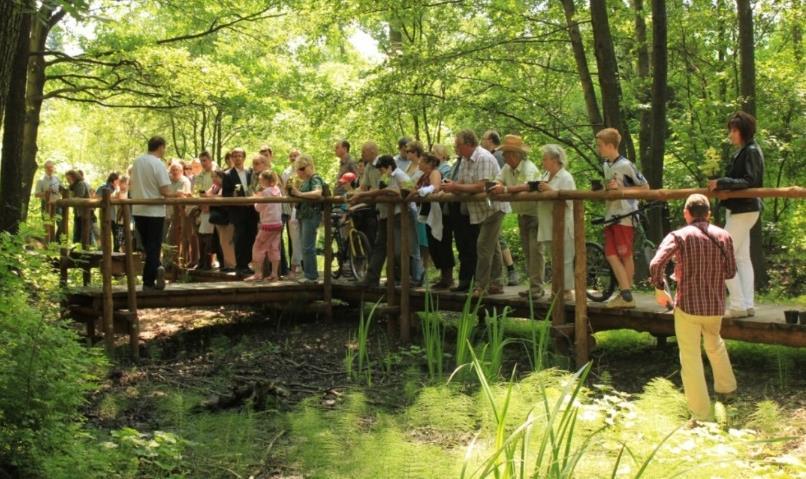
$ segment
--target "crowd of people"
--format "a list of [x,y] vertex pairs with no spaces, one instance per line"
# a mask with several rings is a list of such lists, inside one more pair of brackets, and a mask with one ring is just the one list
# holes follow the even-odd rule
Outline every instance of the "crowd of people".
[[[377,198],[405,193],[410,200],[443,192],[460,194],[566,190],[577,188],[564,149],[555,143],[541,146],[536,165],[530,147],[517,135],[502,136],[490,129],[479,138],[471,129],[455,133],[455,160],[445,145],[435,144],[429,149],[418,141],[401,137],[396,154],[383,154],[373,140],[362,143],[358,160],[352,158],[350,141],[340,139],[332,148],[339,165],[337,175],[328,181],[319,176],[312,158],[296,149],[289,152],[287,165],[276,165],[273,150],[265,144],[248,161],[243,147],[226,152],[221,169],[206,150],[190,162],[164,161],[166,142],[160,136],[150,139],[147,153],[136,159],[125,175],[112,171],[102,186],[93,191],[80,170],[65,172],[67,187],[63,191],[52,162],[44,164],[45,174],[36,186],[36,194],[44,203],[65,193],[78,198],[89,198],[109,190],[113,198],[288,196],[313,199],[332,194],[348,199],[340,212],[353,215],[354,225],[368,237],[372,245],[363,286],[378,286],[386,259],[387,221],[393,221],[397,256],[404,233],[410,240],[409,269],[414,286],[422,285],[429,262],[439,273],[431,287],[471,292],[475,296],[501,294],[505,285],[519,284],[514,261],[501,231],[505,215],[516,215],[527,286],[519,294],[536,300],[546,296],[545,283],[546,253],[554,236],[551,202],[529,201],[411,202],[397,203],[392,210]],[[138,247],[145,253],[144,286],[161,288],[160,256],[163,241],[175,244],[188,269],[232,271],[245,280],[276,280],[282,277],[317,281],[317,232],[323,220],[320,202],[223,206],[192,205],[181,208],[135,204],[133,214]],[[604,229],[604,252],[618,283],[618,292],[606,304],[612,308],[635,308],[632,287],[635,265],[633,260],[634,216],[639,201],[626,199],[606,201],[606,219],[618,219]],[[749,230],[758,219],[760,206],[757,199],[734,199],[723,202],[728,211],[726,228],[734,239],[739,273],[728,282],[731,300],[727,315],[733,317],[753,315],[753,273],[749,255]],[[740,111],[728,123],[729,137],[738,148],[725,177],[708,182],[711,189],[731,189],[761,186],[764,159],[754,139],[755,119]],[[602,158],[605,189],[631,192],[650,188],[637,167],[620,153],[621,134],[608,127],[596,133],[596,149]],[[90,229],[90,242],[98,235],[94,211],[78,208],[73,218],[73,241],[81,243],[85,229]],[[565,248],[563,297],[573,301],[573,248]],[[115,250],[122,248],[124,226],[121,211],[114,211],[113,229]],[[573,240],[572,209],[568,206],[562,236],[569,245]],[[408,231],[401,231],[400,215],[409,215]]]
[[[166,142],[161,136],[149,139],[147,153],[137,158],[124,176],[113,171],[94,193],[78,169],[65,173],[67,188],[62,188],[51,161],[44,164],[45,173],[35,188],[43,206],[64,195],[85,199],[109,191],[113,198],[149,199],[179,197],[289,197],[311,199],[334,195],[346,198],[337,214],[353,214],[353,223],[372,242],[367,272],[360,286],[378,286],[387,254],[387,223],[392,220],[397,264],[408,260],[412,283],[422,285],[428,261],[440,272],[431,287],[469,292],[475,296],[501,294],[505,284],[519,284],[512,256],[501,232],[505,215],[516,214],[528,285],[519,295],[536,300],[549,294],[544,288],[547,249],[554,238],[552,203],[537,201],[499,201],[495,195],[484,201],[452,202],[416,202],[411,200],[445,192],[455,194],[541,192],[577,189],[564,148],[552,143],[539,148],[539,165],[530,159],[531,149],[520,136],[487,131],[480,140],[471,129],[455,133],[455,161],[446,146],[437,144],[428,149],[418,141],[401,137],[396,155],[384,154],[373,140],[362,143],[359,160],[352,159],[350,142],[341,139],[334,146],[339,172],[329,183],[318,174],[312,157],[294,149],[289,153],[287,166],[275,165],[272,148],[263,145],[247,167],[245,149],[235,148],[225,154],[226,167],[219,169],[206,150],[190,163],[164,161]],[[686,226],[666,236],[649,268],[658,303],[674,308],[684,390],[695,418],[705,418],[711,413],[700,352],[701,340],[713,367],[716,393],[733,394],[737,384],[719,330],[721,319],[754,316],[754,278],[750,254],[750,230],[758,220],[762,205],[758,198],[728,199],[719,205],[727,209],[725,229],[711,225],[710,202],[704,195],[691,195],[683,208]],[[167,237],[179,248],[191,268],[232,272],[249,281],[295,278],[307,282],[318,281],[316,234],[323,220],[323,203],[311,201],[295,203],[258,203],[240,206],[206,205],[171,208],[161,205],[134,205],[133,220],[139,247],[144,253],[143,287],[161,289],[165,284],[160,252]],[[634,272],[633,245],[638,200],[621,199],[605,201],[605,219],[611,222],[604,230],[604,252],[618,282],[618,291],[605,305],[611,309],[635,308],[632,290]],[[728,136],[736,150],[723,177],[708,181],[709,191],[762,187],[765,159],[754,139],[757,121],[751,115],[737,111],[727,122]],[[604,188],[629,193],[650,188],[637,166],[620,153],[621,134],[611,127],[596,133],[596,149],[603,160]],[[92,210],[78,208],[74,217],[73,242],[94,240],[96,219]],[[563,262],[565,282],[563,290],[551,292],[573,301],[573,248],[566,247]],[[662,275],[668,262],[675,261],[676,297],[670,297]],[[119,211],[113,213],[115,248],[119,250],[126,227]],[[572,244],[574,233],[569,203],[561,236],[566,244]],[[400,258],[400,239],[406,234],[412,247],[408,258]],[[377,201],[385,196],[402,196],[403,202],[386,203]],[[725,284],[729,292],[729,305],[725,307]],[[408,215],[410,221],[400,222],[401,215]]]

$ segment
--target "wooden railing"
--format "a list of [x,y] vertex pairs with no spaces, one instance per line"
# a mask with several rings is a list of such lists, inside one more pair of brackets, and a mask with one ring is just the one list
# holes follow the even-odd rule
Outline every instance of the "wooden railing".
[[[720,199],[735,198],[806,198],[806,188],[795,186],[780,188],[764,188],[729,191],[709,191],[705,189],[649,190],[626,192],[622,190],[600,191],[569,190],[545,192],[526,192],[511,194],[449,194],[443,192],[426,197],[403,200],[399,195],[369,199],[362,203],[387,203],[388,218],[394,218],[394,205],[406,202],[460,202],[493,200],[510,202],[529,201],[553,201],[552,279],[555,306],[552,310],[552,326],[561,326],[565,321],[565,310],[561,307],[564,278],[563,258],[565,245],[564,236],[566,199],[573,202],[575,265],[575,346],[577,364],[588,362],[588,321],[586,296],[587,264],[585,241],[584,201],[600,201],[624,199],[658,200],[663,201],[684,199],[695,193]],[[137,333],[139,326],[137,315],[136,276],[132,256],[131,205],[173,205],[183,215],[185,205],[244,206],[259,203],[319,203],[323,205],[325,260],[323,295],[326,306],[326,315],[332,318],[332,242],[331,213],[333,205],[346,203],[345,197],[326,197],[318,199],[304,199],[293,197],[227,197],[140,199],[111,199],[109,191],[105,191],[101,199],[61,199],[52,204],[62,207],[62,234],[69,238],[69,208],[100,209],[103,292],[103,323],[106,349],[111,352],[113,345],[113,332],[111,208],[115,204],[122,208],[124,223],[128,304],[132,334],[131,349],[133,356],[138,354]],[[410,342],[411,327],[409,263],[407,259],[412,247],[407,234],[400,234],[401,278],[400,295],[396,295],[394,280],[387,280],[387,304],[400,306],[399,337],[404,342]],[[394,221],[387,221],[387,278],[394,278],[395,244]],[[67,281],[66,263],[69,252],[66,245],[61,248],[61,280],[64,285]],[[90,221],[83,221],[82,249],[88,249],[90,235]],[[406,231],[411,218],[406,214],[400,214],[401,231]],[[84,271],[85,285],[89,282],[89,272]]]

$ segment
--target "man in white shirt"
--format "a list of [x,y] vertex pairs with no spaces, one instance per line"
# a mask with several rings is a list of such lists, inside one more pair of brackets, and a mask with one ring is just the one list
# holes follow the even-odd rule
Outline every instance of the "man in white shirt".
[[[162,161],[166,147],[166,142],[162,137],[156,136],[148,140],[148,152],[135,160],[131,170],[130,193],[132,200],[145,199],[157,199],[165,197],[185,197],[184,193],[173,191],[167,170]],[[160,256],[166,212],[165,205],[134,205],[132,209],[135,226],[142,240],[145,257],[143,272],[143,289],[164,289],[165,285],[164,274],[164,269],[160,264]]]
[[[36,183],[35,196],[40,199],[41,210],[42,216],[46,221],[50,221],[48,207],[49,203],[61,199],[60,191],[61,185],[58,177],[54,174],[55,170],[55,166],[53,161],[47,160],[44,165],[45,175]],[[61,209],[54,210],[55,215],[61,215]],[[59,224],[59,230],[57,233],[57,238],[61,233],[61,228]]]

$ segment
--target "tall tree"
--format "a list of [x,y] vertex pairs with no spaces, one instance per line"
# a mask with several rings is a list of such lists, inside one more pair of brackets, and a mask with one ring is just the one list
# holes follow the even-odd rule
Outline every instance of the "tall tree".
[[574,0],[562,0],[568,33],[571,44],[580,81],[583,91],[587,113],[594,135],[605,126],[598,106],[595,89],[593,83],[588,65],[583,42],[576,16]]
[[12,75],[12,70],[14,62],[14,57],[18,43],[20,24],[22,17],[22,8],[20,3],[15,1],[2,1],[0,4],[0,120],[2,120],[5,108],[9,95],[9,86]]
[[650,63],[644,7],[644,0],[633,0],[633,5],[635,18],[636,66],[638,81],[636,95],[640,103],[639,114],[639,153],[638,158],[643,169],[646,165],[649,160],[651,129],[651,111],[644,106],[651,101],[650,72]]
[[26,77],[29,48],[28,42],[32,23],[32,13],[26,11],[22,13],[11,71],[11,79],[9,83],[7,107],[4,117],[4,126],[2,146],[2,160],[0,164],[0,230],[16,234],[18,232],[22,211],[22,186],[20,181],[22,144],[24,126]]
[[[651,189],[663,188],[663,179],[666,133],[666,111],[668,58],[667,51],[667,16],[665,0],[652,0],[652,26],[653,34],[652,65],[653,69],[651,107],[651,128],[650,147],[647,162],[642,165]],[[663,209],[654,211],[649,217],[649,237],[658,244],[664,236]]]
[[[739,89],[741,100],[742,110],[756,117],[756,87],[755,54],[752,5],[750,0],[736,0],[739,37],[739,58],[740,62]],[[760,289],[765,288],[769,280],[766,270],[766,262],[763,249],[762,217],[750,231],[751,244],[751,259],[754,266],[756,287]]]
[[606,0],[590,0],[591,16],[595,50],[601,91],[605,126],[618,129],[622,136],[621,152],[635,162],[635,152],[628,126],[621,112],[621,89],[619,80],[618,65],[610,29]]

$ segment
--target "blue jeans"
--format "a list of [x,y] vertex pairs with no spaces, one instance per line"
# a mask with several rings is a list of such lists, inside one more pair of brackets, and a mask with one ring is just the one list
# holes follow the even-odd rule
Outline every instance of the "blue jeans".
[[314,280],[318,279],[318,272],[316,256],[316,238],[317,232],[321,219],[321,215],[317,215],[311,218],[300,219],[301,229],[302,257],[304,277],[309,280]]

